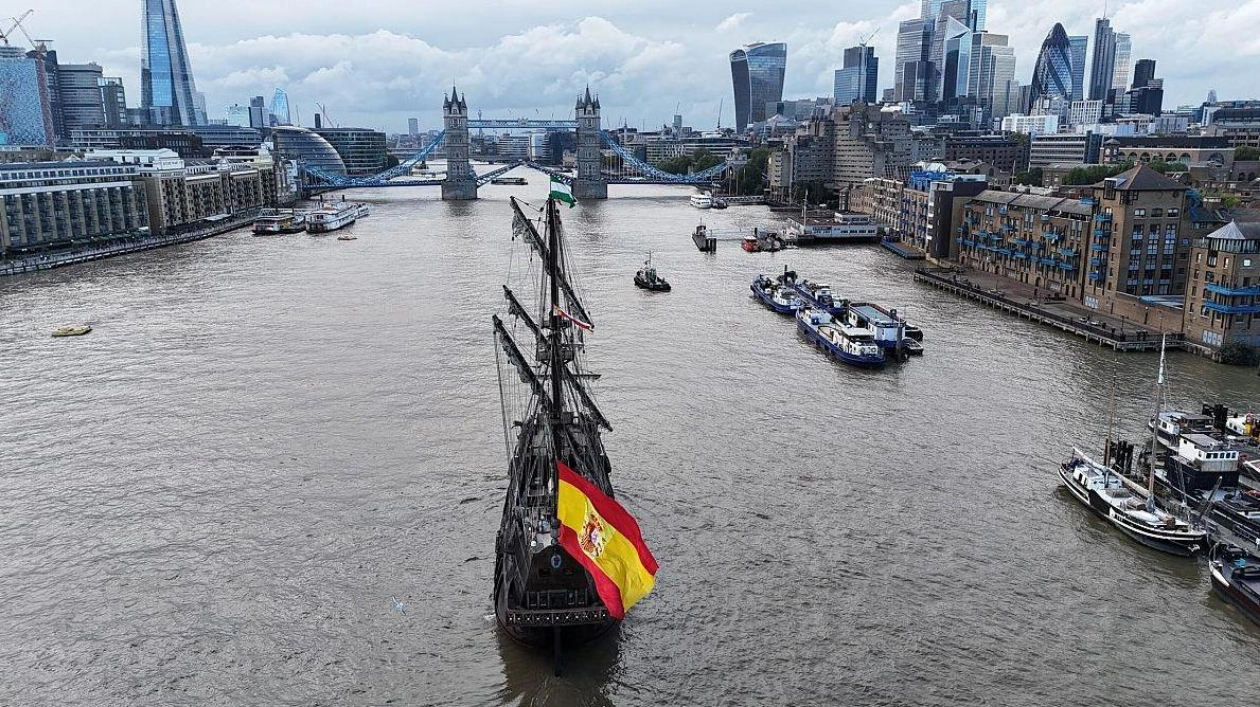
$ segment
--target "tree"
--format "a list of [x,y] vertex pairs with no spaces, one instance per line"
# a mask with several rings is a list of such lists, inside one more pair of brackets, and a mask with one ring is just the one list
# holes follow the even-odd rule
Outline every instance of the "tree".
[[711,168],[723,162],[723,158],[716,155],[706,148],[701,147],[695,150],[692,156],[692,168],[698,172]]
[[1255,348],[1246,344],[1236,342],[1227,344],[1221,347],[1219,352],[1221,364],[1253,367],[1260,364],[1260,352]]
[[1044,186],[1044,176],[1043,169],[1038,167],[1025,172],[1018,173],[1015,178],[1015,183],[1021,185],[1026,185],[1040,187]]
[[1084,167],[1079,167],[1071,169],[1064,178],[1062,184],[1067,185],[1093,185],[1103,180],[1120,174],[1133,168],[1133,163],[1126,162],[1118,165],[1091,165]]
[[1179,161],[1159,161],[1152,161],[1147,165],[1160,174],[1181,173],[1188,171],[1188,166]]
[[772,151],[767,148],[757,148],[750,151],[748,161],[742,169],[736,174],[735,190],[738,195],[759,195],[763,193],[765,188],[768,162]]
[[1260,161],[1260,148],[1249,146],[1240,146],[1235,149],[1235,161]]
[[387,154],[387,157],[385,165],[385,169],[390,169],[399,165],[400,163],[398,158],[391,154]]

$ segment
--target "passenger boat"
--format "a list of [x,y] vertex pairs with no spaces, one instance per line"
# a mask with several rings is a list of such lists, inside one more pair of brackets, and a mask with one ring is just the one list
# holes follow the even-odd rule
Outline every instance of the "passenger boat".
[[528,184],[528,181],[522,177],[498,177],[491,180],[492,185],[524,186]]
[[1211,417],[1205,414],[1198,414],[1174,410],[1161,412],[1158,416],[1148,422],[1148,429],[1152,429],[1155,433],[1156,439],[1164,449],[1175,451],[1179,448],[1179,438],[1184,434],[1211,434],[1216,431]]
[[306,213],[292,210],[265,209],[256,219],[253,225],[253,234],[260,236],[298,233],[306,230]]
[[[1206,532],[1175,516],[1158,505],[1155,492],[1155,472],[1152,464],[1148,472],[1148,486],[1144,491],[1111,468],[1112,443],[1109,432],[1106,446],[1107,456],[1101,465],[1076,448],[1072,457],[1060,466],[1059,474],[1066,487],[1078,500],[1134,540],[1154,549],[1181,556],[1193,556],[1207,548]],[[1159,417],[1163,389],[1165,368],[1164,349],[1162,344],[1160,367],[1155,391],[1156,405],[1155,419]]]
[[789,287],[802,297],[806,305],[810,308],[823,311],[834,316],[841,314],[847,305],[847,300],[842,299],[836,300],[829,284],[812,281],[798,277],[796,272],[785,269],[785,273],[779,277],[781,283]]
[[751,288],[753,294],[767,307],[780,314],[787,315],[793,315],[803,307],[804,303],[796,292],[770,277],[765,275],[759,275],[752,281]]
[[783,239],[776,232],[762,232],[755,228],[753,234],[746,236],[742,239],[741,246],[746,252],[777,252],[783,249],[786,245]]
[[712,197],[711,208],[716,210],[720,210],[728,208],[728,203],[725,199],[718,197]]
[[1217,546],[1209,563],[1212,586],[1216,594],[1242,611],[1245,616],[1255,623],[1260,624],[1260,557],[1238,547]]
[[93,328],[89,325],[86,324],[82,325],[74,325],[59,327],[52,332],[52,337],[58,338],[80,336],[90,333]]
[[710,209],[713,204],[713,198],[711,192],[706,191],[700,194],[695,194],[690,197],[690,205],[699,209]]
[[716,238],[709,235],[706,224],[700,223],[696,228],[691,237],[694,243],[700,252],[708,253],[712,253],[716,252]]
[[[607,603],[607,584],[598,584],[590,569],[603,554],[615,555],[611,540],[634,543],[644,570],[654,576],[657,566],[640,538],[637,525],[619,505],[614,509],[630,523],[594,513],[591,498],[615,505],[610,461],[600,434],[612,429],[587,387],[594,377],[585,370],[585,332],[593,329],[593,321],[576,294],[568,249],[555,199],[548,198],[541,218],[531,209],[532,220],[517,199],[511,199],[514,241],[540,258],[542,269],[521,273],[537,291],[525,297],[529,310],[507,285],[503,289],[508,315],[492,317],[499,360],[504,427],[509,450],[507,490],[495,546],[493,603],[496,621],[511,638],[534,645],[552,643],[558,658],[561,644],[588,641],[611,630],[629,607],[651,588],[650,584],[636,596],[623,593],[616,604]],[[560,506],[563,495],[576,484],[584,488],[586,521],[577,532],[563,516],[574,509]],[[609,559],[624,563],[625,554]]]
[[643,267],[635,274],[634,279],[635,285],[640,288],[656,292],[671,292],[671,286],[665,279],[660,277],[652,264],[650,251]]
[[887,360],[885,353],[874,341],[868,330],[848,328],[825,311],[811,308],[803,308],[796,313],[798,328],[813,344],[839,360],[851,366],[867,368],[876,368],[883,367]]
[[319,207],[307,214],[307,229],[309,233],[314,234],[332,232],[353,224],[360,218],[366,217],[371,211],[367,204],[342,201],[337,202],[321,203]]
[[896,350],[901,348],[903,341],[907,338],[904,319],[899,316],[896,310],[887,310],[878,305],[866,302],[850,302],[840,315],[848,327],[869,329],[878,345],[885,349]]

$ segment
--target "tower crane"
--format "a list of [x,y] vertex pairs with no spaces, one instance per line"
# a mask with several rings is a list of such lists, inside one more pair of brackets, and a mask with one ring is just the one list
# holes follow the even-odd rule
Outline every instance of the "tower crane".
[[[865,99],[866,95],[868,63],[865,50],[870,42],[879,32],[881,28],[876,28],[874,31],[862,38],[859,44],[861,50],[859,80],[859,94]],[[871,101],[875,100],[877,96],[870,96]]]
[[[9,38],[14,30],[21,29],[22,22],[34,12],[34,9],[29,9],[19,17],[13,17],[7,18],[14,23],[6,30],[0,32],[0,41],[5,46],[10,46]],[[22,29],[24,35],[26,30]],[[31,40],[28,34],[27,39]]]

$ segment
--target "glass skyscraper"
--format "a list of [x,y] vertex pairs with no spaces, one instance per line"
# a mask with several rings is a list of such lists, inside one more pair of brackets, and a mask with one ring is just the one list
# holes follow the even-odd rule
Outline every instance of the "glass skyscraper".
[[736,129],[742,133],[750,124],[766,121],[766,104],[782,102],[787,53],[786,43],[755,43],[731,52],[730,59],[735,101]]
[[834,74],[834,100],[836,105],[847,105],[857,101],[874,104],[877,100],[878,58],[874,56],[874,48],[869,46],[859,46],[845,49],[843,67]]
[[1088,40],[1088,36],[1070,36],[1069,41],[1071,50],[1072,84],[1072,93],[1071,100],[1076,101],[1086,100],[1084,81]]
[[54,144],[55,136],[44,59],[28,57],[18,47],[0,46],[0,145],[45,146]]
[[1113,86],[1117,46],[1116,34],[1112,28],[1108,18],[1097,18],[1093,47],[1093,55],[1090,74],[1089,95],[1089,100],[1108,100]]
[[1042,98],[1057,96],[1070,101],[1072,96],[1073,86],[1072,45],[1062,24],[1056,24],[1043,43],[1034,71],[1032,79],[1030,100],[1034,102]]
[[1130,35],[1123,33],[1116,33],[1115,38],[1114,67],[1112,84],[1113,88],[1122,88],[1129,85],[1132,47]]
[[273,97],[270,111],[271,123],[272,126],[281,125],[291,125],[292,123],[289,99],[286,92],[280,88],[276,88]]
[[141,106],[148,114],[152,123],[163,125],[180,125],[191,126],[200,124],[194,97],[196,91],[175,0],[143,0],[143,29],[144,41],[141,70],[142,91]]

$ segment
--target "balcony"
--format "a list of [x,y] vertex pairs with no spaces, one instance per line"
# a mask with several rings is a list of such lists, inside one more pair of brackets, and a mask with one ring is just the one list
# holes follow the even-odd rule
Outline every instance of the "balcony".
[[1060,268],[1066,271],[1074,271],[1078,269],[1076,266],[1071,263],[1067,262],[1060,262],[1059,265]]
[[1206,286],[1207,291],[1218,295],[1229,296],[1249,296],[1260,295],[1260,286],[1255,286],[1240,288],[1233,288],[1214,283],[1211,283]]
[[1098,272],[1093,272],[1089,274],[1089,280],[1095,282],[1103,281],[1105,277],[1104,273]]
[[1097,257],[1095,257],[1090,259],[1090,265],[1094,267],[1100,267],[1106,265],[1106,259]]
[[1100,243],[1093,243],[1091,246],[1091,250],[1098,252],[1107,252],[1109,249],[1109,245]]
[[1260,305],[1226,305],[1210,301],[1203,304],[1206,310],[1222,314],[1260,314]]
[[1070,258],[1075,257],[1077,254],[1074,249],[1065,247],[1060,249],[1060,253],[1065,257]]
[[1096,222],[1105,223],[1112,222],[1113,218],[1112,214],[1103,213],[1095,214],[1094,219]]
[[1100,238],[1109,238],[1111,234],[1109,230],[1101,228],[1096,228],[1094,231],[1094,236]]

